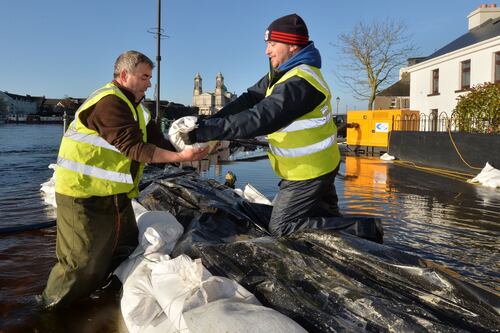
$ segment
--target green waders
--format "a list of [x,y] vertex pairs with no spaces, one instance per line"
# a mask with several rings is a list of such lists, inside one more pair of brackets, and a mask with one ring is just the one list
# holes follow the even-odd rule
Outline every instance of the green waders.
[[58,261],[52,269],[45,289],[42,295],[44,303],[48,306],[65,306],[76,300],[87,296],[100,287],[112,271],[134,250],[138,243],[138,230],[130,199],[125,194],[103,197],[77,198],[67,196],[56,193],[57,213],[57,228],[56,253]]

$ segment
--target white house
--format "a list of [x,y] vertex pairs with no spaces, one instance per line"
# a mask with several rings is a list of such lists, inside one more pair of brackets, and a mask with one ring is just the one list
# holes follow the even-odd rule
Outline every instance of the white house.
[[493,5],[482,5],[468,15],[468,32],[435,52],[417,64],[402,69],[410,74],[410,109],[419,111],[423,114],[435,119],[445,114],[450,117],[456,105],[458,96],[466,93],[472,86],[488,82],[500,82],[500,9]]
[[11,114],[23,114],[23,115],[36,113],[44,97],[35,97],[28,95],[24,96],[0,91],[0,98],[3,101],[6,113]]

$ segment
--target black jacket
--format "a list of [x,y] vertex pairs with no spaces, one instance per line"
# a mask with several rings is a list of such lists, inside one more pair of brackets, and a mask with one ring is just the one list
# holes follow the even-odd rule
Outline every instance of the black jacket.
[[[325,99],[325,95],[319,91],[303,78],[294,76],[275,86],[271,95],[265,97],[267,88],[279,80],[288,70],[274,71],[270,82],[267,74],[234,101],[230,103],[214,115],[198,120],[198,128],[195,133],[197,143],[215,140],[248,139],[258,136],[270,134],[288,125],[298,118],[311,111]],[[302,64],[298,62],[293,67]],[[303,63],[308,64],[306,59]]]

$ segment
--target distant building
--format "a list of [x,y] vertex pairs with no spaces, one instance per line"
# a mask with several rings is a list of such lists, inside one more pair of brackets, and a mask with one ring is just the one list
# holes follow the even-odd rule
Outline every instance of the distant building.
[[[160,103],[160,118],[165,119],[171,121],[186,116],[190,116],[197,115],[198,111],[198,107],[189,106],[185,106],[182,104],[162,100]],[[146,99],[143,103],[146,107],[151,113],[154,118],[156,115],[156,101]]]
[[11,114],[22,114],[24,115],[37,113],[40,107],[45,99],[44,97],[35,97],[28,95],[19,95],[0,91],[0,100],[1,98],[4,105],[6,113]]
[[379,93],[375,98],[374,103],[374,109],[408,109],[410,104],[410,75],[406,72],[401,74],[400,80]]
[[224,84],[224,79],[221,73],[219,72],[216,77],[216,84],[214,93],[207,92],[203,92],[202,85],[202,79],[199,73],[197,73],[194,79],[194,86],[192,102],[193,106],[199,108],[199,115],[211,115],[215,113],[224,107],[228,103],[236,99],[236,94],[228,92],[226,87]]
[[410,76],[410,109],[419,111],[423,114],[436,118],[444,113],[450,117],[457,102],[457,97],[466,93],[472,86],[488,82],[495,82],[500,83],[500,9],[494,4],[489,5],[482,5],[468,15],[468,32],[435,52],[420,62],[402,69],[402,72],[408,72]]

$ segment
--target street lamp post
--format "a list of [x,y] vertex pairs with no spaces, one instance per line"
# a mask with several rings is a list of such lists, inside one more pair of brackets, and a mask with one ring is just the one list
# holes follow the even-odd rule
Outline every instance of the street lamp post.
[[336,98],[337,105],[336,114],[336,115],[338,119],[339,108],[339,104],[340,98],[338,95]]

